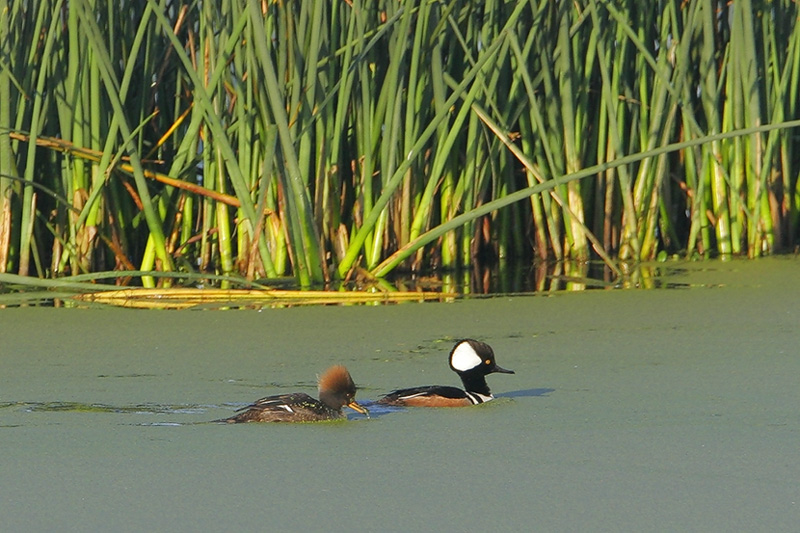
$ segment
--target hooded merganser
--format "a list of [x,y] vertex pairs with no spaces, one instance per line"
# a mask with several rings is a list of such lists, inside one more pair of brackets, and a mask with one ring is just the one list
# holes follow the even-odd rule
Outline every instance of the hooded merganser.
[[329,420],[344,418],[342,408],[346,406],[369,417],[367,409],[355,402],[356,387],[350,374],[343,365],[330,367],[321,377],[318,382],[319,400],[304,393],[295,393],[271,396],[260,399],[250,405],[238,410],[238,414],[220,421],[230,423],[255,422],[305,422]]
[[496,363],[492,348],[487,344],[471,339],[465,339],[457,342],[450,353],[449,362],[451,369],[457,373],[461,379],[465,390],[447,386],[426,386],[397,390],[379,399],[377,403],[387,405],[430,407],[455,407],[475,405],[489,401],[494,398],[486,382],[485,376],[492,373],[501,373],[514,374],[514,371],[499,367]]

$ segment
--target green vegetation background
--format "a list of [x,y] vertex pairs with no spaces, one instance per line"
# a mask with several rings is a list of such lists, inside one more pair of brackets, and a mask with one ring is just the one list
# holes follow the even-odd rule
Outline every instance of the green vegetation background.
[[124,270],[204,272],[257,278],[293,275],[302,284],[345,277],[357,266],[381,277],[396,268],[465,267],[477,259],[652,259],[660,253],[755,256],[797,247],[799,144],[800,6],[796,1],[726,1],[538,0],[501,2],[374,0],[287,2],[264,0],[177,1],[0,0],[0,271],[42,277]]

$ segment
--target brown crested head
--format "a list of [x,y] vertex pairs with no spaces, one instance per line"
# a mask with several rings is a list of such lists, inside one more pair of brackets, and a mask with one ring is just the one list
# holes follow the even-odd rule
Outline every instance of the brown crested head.
[[318,384],[320,402],[337,411],[341,410],[343,406],[347,406],[363,414],[367,414],[367,410],[355,402],[356,386],[348,370],[343,365],[336,365],[325,371],[320,378]]
[[356,386],[348,370],[342,365],[336,365],[326,370],[321,376],[318,381],[319,393],[328,392],[344,392],[349,393],[354,396],[356,391]]

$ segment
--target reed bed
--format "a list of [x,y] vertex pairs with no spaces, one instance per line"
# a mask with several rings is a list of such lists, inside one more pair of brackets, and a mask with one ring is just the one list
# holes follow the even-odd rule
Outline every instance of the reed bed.
[[143,286],[170,285],[170,276],[127,277],[124,271],[208,273],[226,278],[269,279],[292,275],[301,286],[350,277],[359,268],[381,278],[395,269],[461,269],[485,261],[602,259],[616,270],[616,262],[648,260],[666,254],[709,256],[758,255],[790,250],[797,246],[800,156],[800,49],[800,4],[791,0],[753,1],[534,0],[503,2],[372,0],[325,2],[123,0],[105,4],[91,0],[0,0],[0,271],[45,279],[110,271],[118,285],[141,279]]

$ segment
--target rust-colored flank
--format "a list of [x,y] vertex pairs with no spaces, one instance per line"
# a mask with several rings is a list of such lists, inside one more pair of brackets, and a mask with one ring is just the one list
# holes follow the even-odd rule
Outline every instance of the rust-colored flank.
[[473,405],[467,398],[448,398],[440,396],[420,396],[416,397],[406,398],[396,404],[400,405],[416,407],[461,407]]

